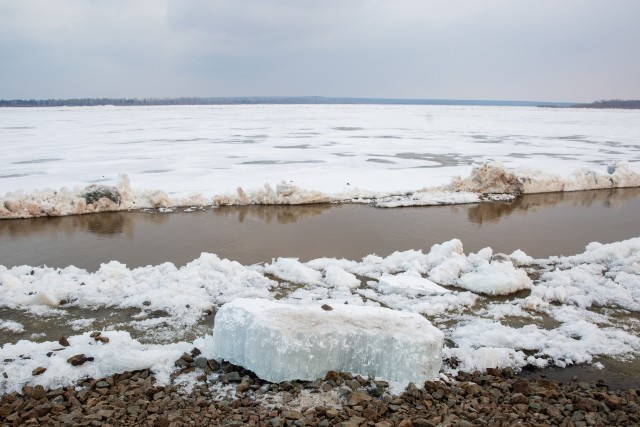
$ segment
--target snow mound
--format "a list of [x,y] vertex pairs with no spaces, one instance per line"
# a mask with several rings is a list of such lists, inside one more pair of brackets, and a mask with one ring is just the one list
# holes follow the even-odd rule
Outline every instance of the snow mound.
[[356,306],[339,304],[325,305],[294,305],[261,299],[238,299],[223,306],[216,315],[213,336],[214,352],[216,356],[254,371],[260,378],[274,382],[289,380],[312,380],[323,377],[330,370],[345,371],[372,376],[389,381],[422,383],[427,380],[436,378],[439,372],[444,335],[420,315],[375,307]]
[[474,168],[468,178],[455,177],[450,184],[441,189],[445,191],[468,192],[472,193],[509,194],[517,195],[524,194],[554,192],[587,190],[630,187],[640,187],[640,174],[630,169],[628,162],[619,162],[600,173],[596,171],[584,169],[577,170],[566,176],[561,176],[530,169],[509,169],[499,162],[490,162]]
[[313,285],[319,282],[323,275],[318,271],[310,268],[301,263],[297,259],[291,258],[279,258],[270,264],[266,265],[264,269],[265,273],[271,274],[280,279],[294,283]]
[[456,283],[456,285],[473,292],[491,295],[507,295],[525,289],[530,289],[533,283],[531,279],[527,276],[526,272],[520,269],[516,269],[510,261],[502,262],[492,262],[490,263],[485,261],[473,271],[463,274]]

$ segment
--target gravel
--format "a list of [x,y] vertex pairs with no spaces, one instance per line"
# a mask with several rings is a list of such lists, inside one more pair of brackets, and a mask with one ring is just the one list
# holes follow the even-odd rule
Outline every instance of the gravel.
[[640,391],[636,389],[610,390],[604,382],[555,382],[542,377],[527,379],[517,376],[509,369],[459,374],[454,378],[417,385],[411,384],[400,394],[392,394],[388,383],[343,372],[329,372],[324,379],[307,382],[290,381],[274,384],[262,381],[251,372],[231,364],[196,357],[199,353],[196,348],[191,354],[185,354],[177,361],[172,385],[157,385],[150,370],[125,372],[105,378],[83,380],[72,386],[48,390],[40,386],[25,386],[20,393],[5,394],[0,399],[0,425],[155,426],[297,426],[353,426],[400,427],[550,425],[567,426],[640,425],[639,399]]

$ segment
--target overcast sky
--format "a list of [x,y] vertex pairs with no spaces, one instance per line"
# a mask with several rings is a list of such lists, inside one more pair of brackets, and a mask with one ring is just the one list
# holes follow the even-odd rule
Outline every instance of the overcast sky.
[[0,0],[0,98],[138,97],[308,95],[366,97],[476,99],[554,101],[587,101],[613,98],[640,99],[640,0],[193,0]]

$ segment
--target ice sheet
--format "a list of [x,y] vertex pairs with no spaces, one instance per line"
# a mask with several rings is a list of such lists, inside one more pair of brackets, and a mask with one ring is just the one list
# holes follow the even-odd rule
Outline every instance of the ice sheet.
[[[639,111],[530,108],[522,107],[346,105],[281,105],[235,106],[102,107],[3,109],[0,115],[0,217],[23,217],[88,213],[95,211],[155,207],[261,203],[292,204],[317,202],[372,201],[384,207],[454,203],[472,203],[524,193],[640,185],[637,163],[640,159]],[[86,186],[94,184],[117,186],[124,195],[120,204],[104,200],[91,205],[81,196]]]

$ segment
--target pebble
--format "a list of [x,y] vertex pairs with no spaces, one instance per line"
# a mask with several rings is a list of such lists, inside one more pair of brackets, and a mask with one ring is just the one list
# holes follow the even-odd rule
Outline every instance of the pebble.
[[[174,379],[187,372],[197,372],[205,379],[187,392],[177,385],[157,386],[150,370],[124,372],[107,378],[84,379],[71,386],[48,390],[41,386],[25,386],[20,393],[3,394],[0,398],[0,425],[79,425],[92,426],[145,425],[157,427],[199,425],[252,426],[337,426],[414,427],[492,425],[502,426],[519,425],[541,426],[546,425],[572,426],[591,425],[640,425],[639,403],[640,391],[635,389],[611,391],[602,383],[557,383],[543,378],[526,380],[518,377],[508,370],[491,370],[484,373],[462,373],[450,382],[430,381],[422,385],[410,384],[403,394],[396,396],[386,393],[389,384],[341,372],[328,372],[324,379],[308,382],[293,381],[273,384],[260,380],[252,373],[236,366],[202,358],[198,352],[182,354]],[[310,396],[331,395],[338,406],[302,406],[298,397],[304,391]],[[211,388],[237,382],[234,394],[213,395]],[[76,355],[69,359],[74,361],[89,360],[85,355]]]

